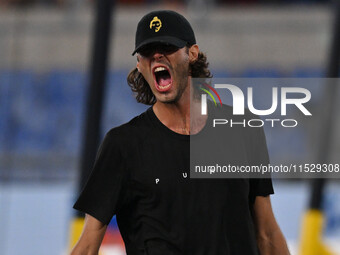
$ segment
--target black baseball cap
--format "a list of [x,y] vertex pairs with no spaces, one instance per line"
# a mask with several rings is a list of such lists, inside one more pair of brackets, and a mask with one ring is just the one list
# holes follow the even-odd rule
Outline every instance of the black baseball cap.
[[157,11],[153,11],[147,14],[139,21],[136,32],[135,43],[135,49],[132,55],[133,55],[137,52],[143,47],[149,44],[159,43],[172,45],[181,48],[188,44],[191,45],[196,44],[195,36],[192,28],[189,22],[180,14],[174,11],[168,10],[161,10]]

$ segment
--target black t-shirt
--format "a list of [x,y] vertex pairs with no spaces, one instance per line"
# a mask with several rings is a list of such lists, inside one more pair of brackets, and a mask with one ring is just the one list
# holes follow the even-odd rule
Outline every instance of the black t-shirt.
[[[273,193],[271,179],[190,179],[190,136],[173,132],[160,122],[150,107],[147,111],[121,126],[111,129],[106,135],[99,150],[91,176],[76,203],[74,208],[91,215],[107,225],[116,213],[119,228],[126,247],[127,255],[171,255],[175,254],[198,255],[249,255],[258,254],[254,227],[252,219],[252,207],[256,196],[265,196]],[[227,141],[234,146],[230,153],[239,153],[237,145],[247,145],[246,158],[248,164],[254,162],[268,164],[268,155],[262,128],[258,128],[251,135],[248,129],[243,129],[229,138],[235,141]],[[207,123],[211,121],[214,109],[209,105],[209,115]],[[231,115],[231,107],[224,106],[222,112]],[[209,130],[207,124],[198,135]]]

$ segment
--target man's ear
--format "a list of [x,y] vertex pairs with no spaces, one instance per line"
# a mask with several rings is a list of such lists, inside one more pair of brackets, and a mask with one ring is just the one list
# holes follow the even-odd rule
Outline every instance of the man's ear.
[[192,45],[189,49],[189,62],[191,63],[195,62],[198,58],[199,48],[197,44]]
[[137,60],[136,67],[138,71],[139,72],[140,72],[139,67],[139,61],[137,56]]

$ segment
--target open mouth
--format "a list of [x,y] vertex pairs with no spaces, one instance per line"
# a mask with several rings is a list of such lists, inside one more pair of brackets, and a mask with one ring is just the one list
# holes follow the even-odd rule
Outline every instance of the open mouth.
[[154,68],[154,72],[153,70],[156,87],[156,89],[161,92],[165,92],[169,90],[171,87],[172,83],[172,79],[169,71],[166,67],[162,66],[157,66],[159,67]]

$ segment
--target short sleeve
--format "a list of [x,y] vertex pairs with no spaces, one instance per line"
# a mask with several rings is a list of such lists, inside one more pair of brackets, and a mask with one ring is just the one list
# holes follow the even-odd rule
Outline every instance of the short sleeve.
[[[251,128],[251,137],[250,150],[249,152],[251,165],[255,165],[258,166],[263,165],[267,165],[270,163],[269,158],[265,135],[262,127],[258,128]],[[249,195],[251,200],[255,200],[255,196],[267,196],[274,193],[271,176],[269,173],[264,176],[262,174],[260,178],[250,178],[250,191]]]
[[78,199],[74,205],[73,208],[89,214],[105,224],[109,224],[110,220],[117,212],[122,205],[126,191],[126,168],[124,164],[124,160],[120,148],[119,137],[111,130],[105,137],[98,151],[94,166],[90,176]]

